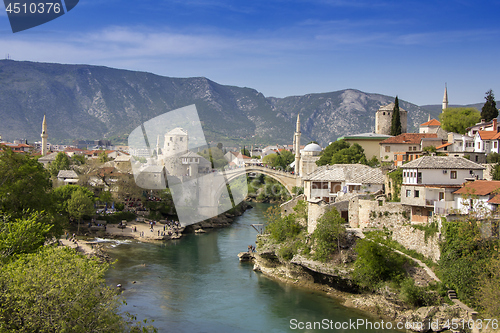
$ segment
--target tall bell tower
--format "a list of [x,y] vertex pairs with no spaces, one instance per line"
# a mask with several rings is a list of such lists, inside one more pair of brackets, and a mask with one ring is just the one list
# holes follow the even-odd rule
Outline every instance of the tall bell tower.
[[448,97],[447,90],[447,86],[445,83],[445,88],[443,100],[442,105],[442,109],[443,111],[448,108]]
[[47,153],[47,137],[48,139],[47,128],[46,117],[44,113],[44,115],[42,124],[42,128],[41,139],[42,139],[41,146],[41,152],[42,156],[45,156]]
[[295,162],[294,171],[295,175],[299,175],[301,171],[300,168],[300,139],[301,135],[300,126],[300,115],[299,113],[297,117],[296,130],[294,134],[294,142],[295,158]]

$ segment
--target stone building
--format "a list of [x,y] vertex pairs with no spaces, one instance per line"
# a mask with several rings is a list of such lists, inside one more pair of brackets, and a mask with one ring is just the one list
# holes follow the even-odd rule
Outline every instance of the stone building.
[[[390,135],[391,124],[393,111],[395,104],[393,102],[387,105],[383,106],[382,105],[376,113],[375,120],[375,133],[378,134]],[[407,133],[407,114],[408,112],[400,107],[400,117],[402,133]]]

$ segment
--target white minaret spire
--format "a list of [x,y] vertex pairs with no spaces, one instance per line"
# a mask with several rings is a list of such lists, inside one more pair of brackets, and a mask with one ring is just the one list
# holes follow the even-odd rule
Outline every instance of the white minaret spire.
[[42,156],[45,156],[47,153],[47,140],[48,136],[47,132],[47,128],[46,117],[44,113],[44,115],[42,125],[42,131],[41,135],[42,141],[41,146],[41,152]]
[[442,105],[442,109],[443,111],[448,108],[448,101],[447,86],[445,82],[445,88],[443,100]]
[[298,114],[297,119],[296,130],[294,134],[294,142],[295,158],[295,162],[294,171],[295,175],[299,175],[300,171],[299,165],[300,163],[300,138],[301,134],[300,129],[300,114]]

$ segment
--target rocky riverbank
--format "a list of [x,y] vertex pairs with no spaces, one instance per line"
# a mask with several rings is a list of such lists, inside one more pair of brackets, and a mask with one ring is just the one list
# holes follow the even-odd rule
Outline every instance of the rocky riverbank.
[[[350,278],[350,270],[347,265],[341,265],[318,262],[296,254],[290,261],[284,260],[277,255],[277,249],[266,245],[265,236],[259,236],[257,253],[252,253],[252,260],[254,264],[254,270],[258,271],[271,278],[298,286],[323,292],[337,299],[346,307],[355,308],[384,319],[393,322],[395,328],[398,324],[415,332],[444,331],[453,321],[462,323],[471,319],[469,313],[459,305],[444,302],[440,305],[414,308],[404,303],[396,291],[388,287],[384,287],[374,293],[362,292]],[[424,286],[433,280],[423,268],[411,266],[408,270],[409,276],[413,278],[418,285]],[[349,251],[344,251],[341,255],[340,262],[349,260]],[[471,332],[466,328],[457,327],[456,332]]]

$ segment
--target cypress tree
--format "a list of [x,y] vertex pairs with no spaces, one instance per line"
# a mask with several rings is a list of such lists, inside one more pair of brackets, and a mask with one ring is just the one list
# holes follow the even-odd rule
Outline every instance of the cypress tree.
[[486,120],[484,121],[490,121],[495,118],[497,118],[499,113],[497,107],[496,109],[496,104],[492,90],[490,88],[490,90],[486,92],[486,98],[485,96],[486,101],[482,108],[481,114],[481,118]]
[[392,116],[391,125],[390,135],[395,136],[400,135],[402,132],[402,127],[400,118],[400,114],[398,97],[396,96],[394,104],[393,112]]

